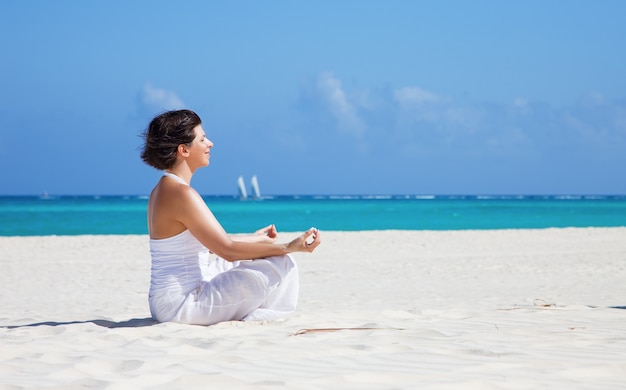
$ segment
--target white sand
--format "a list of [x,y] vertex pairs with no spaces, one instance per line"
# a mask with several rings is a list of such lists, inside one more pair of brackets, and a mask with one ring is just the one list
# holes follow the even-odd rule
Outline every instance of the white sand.
[[[0,388],[109,389],[280,389],[419,389],[622,389],[626,387],[626,308],[626,292],[626,228],[594,229],[568,229],[435,232],[397,231],[367,232],[323,232],[323,245],[313,254],[298,254],[301,280],[300,308],[286,321],[262,323],[228,322],[209,327],[152,323],[147,303],[150,264],[146,236],[0,237]],[[320,331],[324,328],[369,328]]]

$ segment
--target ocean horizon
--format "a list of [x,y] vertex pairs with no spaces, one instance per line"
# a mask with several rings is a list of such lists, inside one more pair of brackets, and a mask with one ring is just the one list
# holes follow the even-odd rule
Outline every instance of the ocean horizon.
[[[246,233],[274,223],[279,231],[288,232],[302,231],[312,226],[329,231],[392,230],[422,230],[525,229],[579,227],[609,227],[626,226],[626,195],[287,195],[265,196],[258,199],[248,198],[244,200],[232,195],[204,195],[203,199],[229,233]],[[38,196],[0,196],[0,236],[135,234],[147,234],[146,213],[148,197],[144,195],[45,195]]]

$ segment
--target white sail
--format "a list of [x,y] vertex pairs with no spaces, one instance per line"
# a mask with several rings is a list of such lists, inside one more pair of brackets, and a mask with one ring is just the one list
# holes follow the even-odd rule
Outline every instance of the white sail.
[[261,196],[258,181],[256,174],[251,179],[251,186],[252,194],[255,199],[259,199]]
[[239,177],[237,181],[239,195],[241,199],[246,199],[247,197],[247,192],[245,186],[244,180],[242,176],[239,176]]

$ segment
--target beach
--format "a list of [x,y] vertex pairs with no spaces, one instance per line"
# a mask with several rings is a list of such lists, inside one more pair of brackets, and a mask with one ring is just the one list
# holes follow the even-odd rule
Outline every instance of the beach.
[[[313,254],[295,253],[300,273],[300,298],[298,310],[285,320],[262,322],[227,322],[205,327],[151,321],[147,300],[150,278],[148,239],[146,235],[103,235],[0,237],[0,389],[351,389],[526,389],[549,388],[588,389],[623,389],[626,379],[626,228],[562,228],[554,229],[507,230],[322,232],[323,243]],[[282,233],[282,242],[296,236],[292,233]]]

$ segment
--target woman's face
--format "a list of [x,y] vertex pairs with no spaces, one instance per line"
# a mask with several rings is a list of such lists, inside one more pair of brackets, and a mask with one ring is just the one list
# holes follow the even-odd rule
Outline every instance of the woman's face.
[[213,143],[207,138],[205,133],[201,125],[197,125],[194,129],[196,136],[192,142],[190,149],[190,157],[196,162],[198,166],[208,166],[210,158],[210,150],[213,146]]

